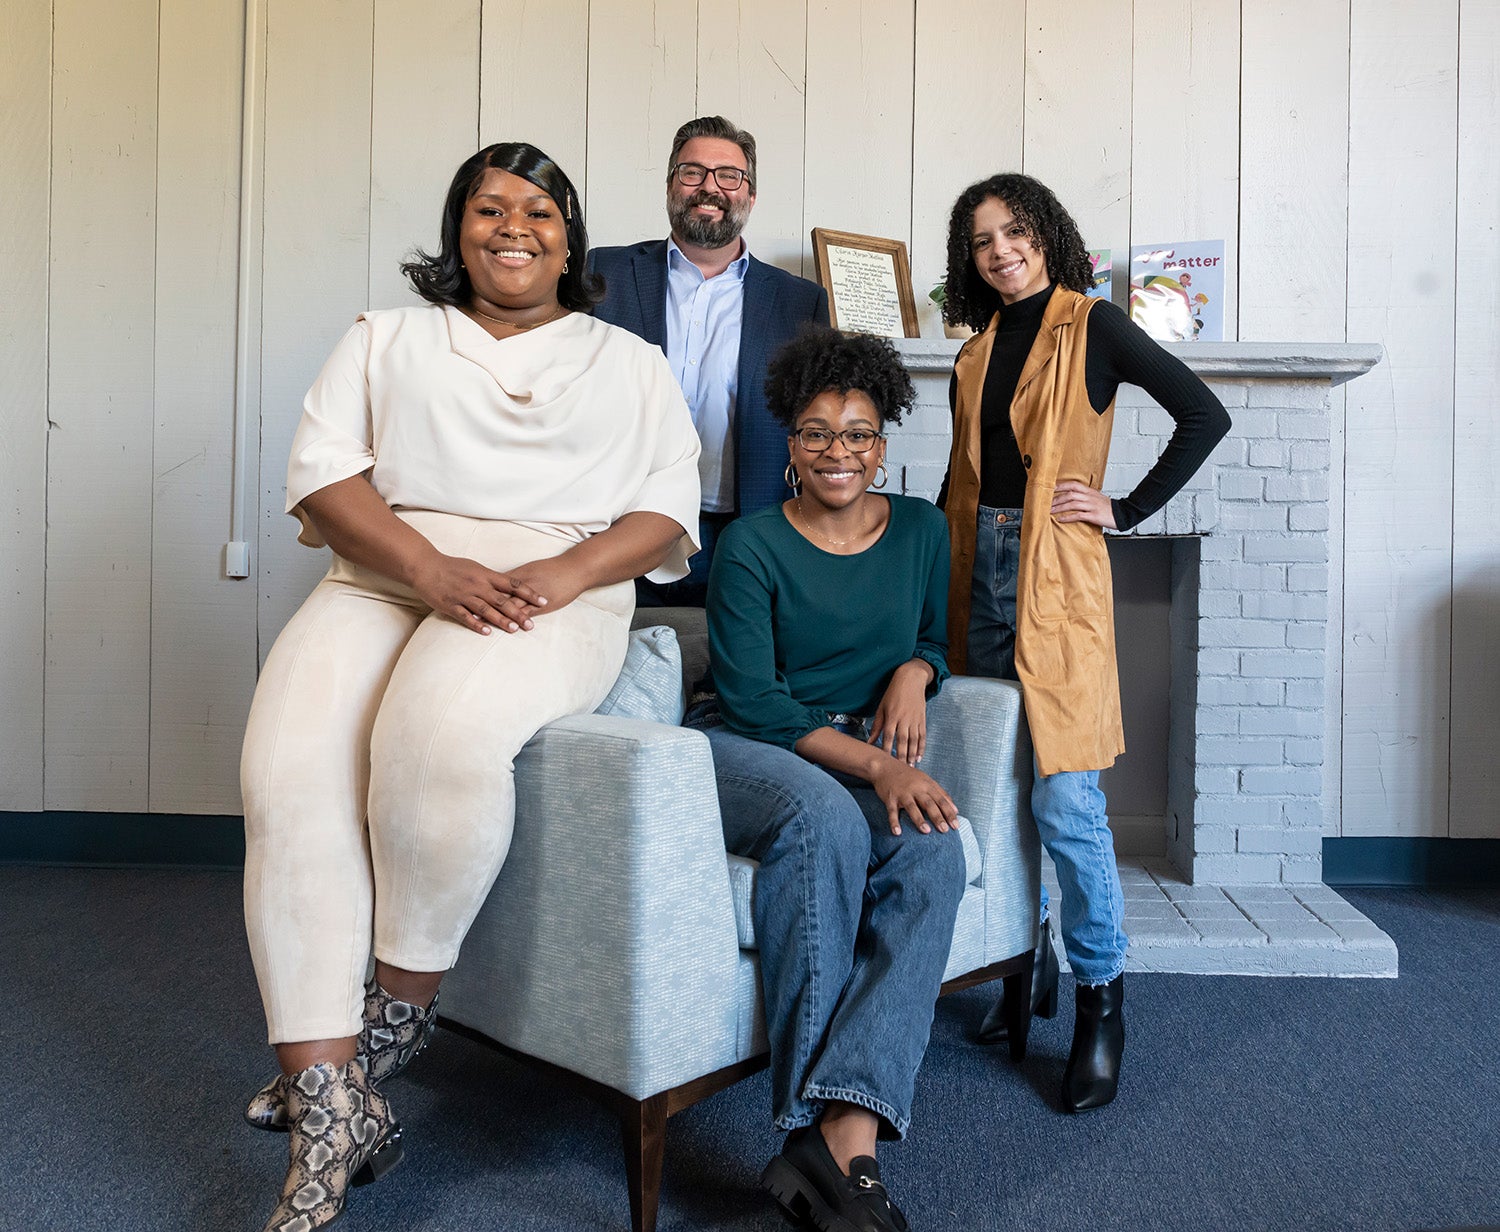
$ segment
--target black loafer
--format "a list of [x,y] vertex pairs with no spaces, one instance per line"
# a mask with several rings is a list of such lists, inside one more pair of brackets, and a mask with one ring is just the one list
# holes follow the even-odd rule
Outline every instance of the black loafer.
[[793,1222],[810,1225],[824,1232],[910,1232],[905,1217],[888,1196],[875,1160],[865,1155],[851,1161],[850,1175],[844,1175],[831,1155],[817,1125],[789,1132],[781,1154],[771,1160],[762,1176],[761,1185],[770,1192]]

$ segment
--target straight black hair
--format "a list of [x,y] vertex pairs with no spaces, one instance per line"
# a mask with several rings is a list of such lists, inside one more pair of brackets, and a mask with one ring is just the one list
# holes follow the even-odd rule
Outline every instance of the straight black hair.
[[546,193],[563,213],[569,251],[568,268],[558,283],[559,304],[568,310],[590,312],[604,296],[604,279],[587,271],[588,242],[581,201],[567,174],[545,152],[525,142],[507,142],[487,146],[465,160],[455,173],[444,203],[438,254],[430,255],[418,248],[400,268],[416,292],[432,304],[466,306],[472,297],[472,286],[461,261],[459,238],[465,208],[488,170],[497,169],[520,176]]

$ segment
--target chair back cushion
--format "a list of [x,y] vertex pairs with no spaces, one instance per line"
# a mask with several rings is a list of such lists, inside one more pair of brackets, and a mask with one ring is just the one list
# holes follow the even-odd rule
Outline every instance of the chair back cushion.
[[669,626],[660,625],[632,630],[623,666],[611,691],[597,709],[596,713],[645,720],[672,725],[680,725],[685,709],[686,697],[682,661],[676,632]]
[[678,607],[637,608],[631,627],[638,629],[653,626],[668,626],[675,631],[681,659],[681,671],[685,690],[689,693],[707,673],[709,660],[706,618],[703,608]]

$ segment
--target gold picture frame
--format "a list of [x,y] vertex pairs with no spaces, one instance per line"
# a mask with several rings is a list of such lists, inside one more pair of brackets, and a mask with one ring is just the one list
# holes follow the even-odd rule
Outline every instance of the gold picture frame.
[[829,298],[829,325],[842,331],[869,333],[891,338],[920,336],[907,248],[903,241],[815,227],[811,232],[817,279]]

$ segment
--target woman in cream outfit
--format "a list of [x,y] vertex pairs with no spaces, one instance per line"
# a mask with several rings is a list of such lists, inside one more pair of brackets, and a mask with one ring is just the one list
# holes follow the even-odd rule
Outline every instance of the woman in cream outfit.
[[332,567],[282,633],[267,659],[250,714],[241,766],[247,840],[245,904],[250,946],[281,1071],[253,1100],[246,1116],[258,1127],[290,1131],[290,1171],[266,1232],[310,1232],[341,1215],[348,1186],[376,1179],[399,1159],[401,1130],[377,1085],[407,1064],[430,1035],[437,989],[507,854],[514,818],[513,757],[538,728],[557,717],[592,710],[606,695],[624,659],[636,575],[667,582],[685,575],[699,504],[698,437],[661,351],[588,315],[600,288],[585,272],[586,236],[579,200],[565,173],[533,146],[506,143],[484,149],[460,166],[445,201],[440,252],[403,267],[427,305],[363,314],[338,344],[306,398],[288,469],[287,509],[302,521],[301,543],[333,548]]

